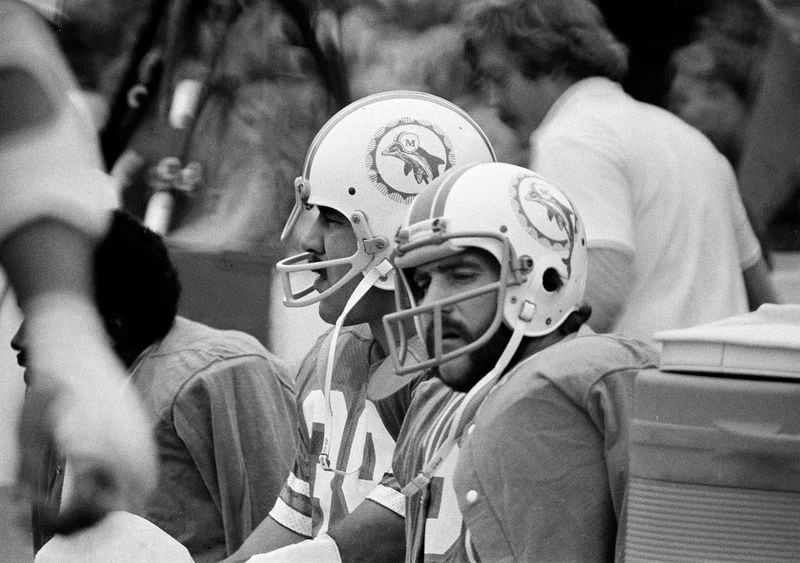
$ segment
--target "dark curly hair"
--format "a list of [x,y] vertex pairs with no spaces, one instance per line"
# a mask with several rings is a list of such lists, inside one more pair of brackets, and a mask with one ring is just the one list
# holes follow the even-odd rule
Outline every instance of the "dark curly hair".
[[[126,347],[141,350],[164,337],[172,326],[177,312],[180,289],[180,284],[177,273],[169,257],[166,246],[161,237],[146,227],[138,220],[125,211],[115,211],[108,233],[99,243],[95,251],[94,262],[95,297],[98,308],[108,331],[118,348],[123,344],[116,339],[124,339]],[[124,327],[123,335],[119,335],[119,325]]]
[[628,50],[609,30],[599,9],[590,0],[478,0],[467,5],[461,15],[462,30],[467,58],[474,63],[481,49],[492,44],[498,44],[509,50],[523,76],[532,79],[545,75],[563,73],[577,80],[593,76],[603,76],[619,82],[628,70]]

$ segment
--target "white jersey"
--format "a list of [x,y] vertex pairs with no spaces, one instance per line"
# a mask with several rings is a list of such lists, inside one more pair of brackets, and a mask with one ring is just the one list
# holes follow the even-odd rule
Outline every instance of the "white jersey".
[[[330,395],[327,399],[324,392],[324,362],[317,361],[324,356],[332,333],[321,336],[301,365],[297,381],[300,412],[298,453],[291,473],[270,515],[277,522],[296,533],[309,538],[318,535],[343,518],[368,497],[403,516],[404,500],[399,492],[379,484],[384,474],[390,472],[395,440],[385,426],[375,404],[366,397],[367,386],[374,367],[370,362],[370,353],[375,343],[366,325],[344,328],[339,337]],[[334,471],[325,470],[319,459],[325,439],[329,440],[329,460]]]

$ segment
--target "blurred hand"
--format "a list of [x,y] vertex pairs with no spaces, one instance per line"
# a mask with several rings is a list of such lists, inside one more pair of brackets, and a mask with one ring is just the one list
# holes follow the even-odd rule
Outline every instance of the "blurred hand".
[[[21,462],[21,481],[33,486],[40,481],[41,459],[50,443],[67,459],[68,475],[60,512],[48,515],[55,532],[66,534],[91,525],[113,510],[136,511],[156,485],[157,463],[151,423],[146,416],[134,388],[127,383],[125,370],[107,343],[104,331],[91,307],[66,300],[34,309],[26,314],[25,327],[28,343],[29,386],[20,424]],[[35,503],[46,500],[33,498]]]

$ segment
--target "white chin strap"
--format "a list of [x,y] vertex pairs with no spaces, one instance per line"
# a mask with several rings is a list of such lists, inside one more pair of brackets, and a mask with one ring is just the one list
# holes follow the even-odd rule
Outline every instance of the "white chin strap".
[[519,316],[521,322],[517,323],[506,346],[494,367],[470,389],[453,415],[454,423],[450,425],[447,437],[417,476],[402,489],[402,493],[409,498],[427,486],[439,466],[446,458],[455,445],[494,385],[504,372],[517,351],[524,335],[528,321],[532,318],[535,308],[533,303],[526,301],[523,306]]
[[329,343],[329,348],[326,355],[324,349],[320,351],[321,358],[326,356],[325,378],[324,385],[324,394],[327,410],[326,415],[327,419],[323,429],[323,441],[321,451],[319,455],[319,462],[324,470],[344,475],[350,474],[359,470],[361,466],[349,471],[339,470],[332,466],[329,458],[330,448],[330,438],[329,434],[332,423],[332,408],[330,396],[335,358],[339,334],[349,313],[358,302],[365,296],[367,292],[381,280],[386,278],[393,268],[392,264],[385,259],[367,273],[359,283],[349,298],[342,312],[335,323]]

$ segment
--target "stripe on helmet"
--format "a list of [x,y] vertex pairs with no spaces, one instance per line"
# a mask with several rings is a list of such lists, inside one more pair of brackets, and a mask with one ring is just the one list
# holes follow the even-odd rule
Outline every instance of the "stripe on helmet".
[[435,189],[425,189],[417,196],[412,204],[409,219],[409,226],[438,217],[441,217],[444,213],[444,208],[449,194],[454,184],[465,172],[479,163],[473,163],[453,170],[453,171],[441,177],[441,181]]
[[461,176],[469,170],[481,163],[472,163],[455,170],[444,179],[440,187],[436,192],[436,199],[433,210],[434,214],[432,217],[439,217],[444,215],[444,209],[451,189]]

